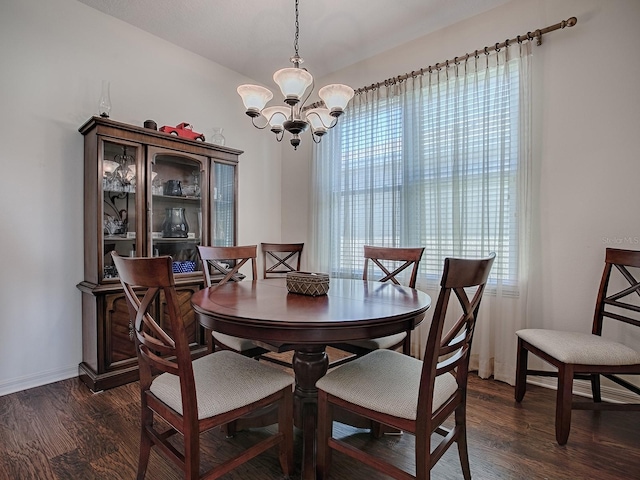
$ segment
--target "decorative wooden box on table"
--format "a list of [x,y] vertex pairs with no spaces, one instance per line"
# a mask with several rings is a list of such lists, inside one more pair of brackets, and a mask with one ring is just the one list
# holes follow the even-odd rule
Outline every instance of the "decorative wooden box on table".
[[[124,256],[173,255],[174,269],[194,355],[205,354],[208,342],[192,311],[190,301],[192,293],[202,288],[203,278],[197,254],[197,245],[235,246],[237,218],[237,166],[240,150],[173,136],[151,129],[116,122],[107,118],[93,117],[78,129],[84,136],[84,280],[77,285],[82,293],[83,362],[78,366],[81,380],[95,392],[137,380],[138,376],[136,352],[126,303],[110,252],[115,251]],[[161,298],[156,306],[156,317],[163,323],[168,316],[163,315],[164,303]]]

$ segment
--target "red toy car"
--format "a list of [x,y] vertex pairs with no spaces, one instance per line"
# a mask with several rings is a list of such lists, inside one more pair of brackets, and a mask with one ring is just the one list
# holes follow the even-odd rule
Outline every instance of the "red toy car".
[[205,141],[205,136],[201,133],[193,131],[192,126],[188,123],[184,122],[179,124],[175,127],[167,126],[162,126],[159,131],[173,135],[193,140]]

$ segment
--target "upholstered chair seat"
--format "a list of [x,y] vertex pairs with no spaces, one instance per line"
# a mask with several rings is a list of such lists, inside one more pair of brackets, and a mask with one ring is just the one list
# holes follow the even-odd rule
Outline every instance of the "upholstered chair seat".
[[248,352],[256,348],[256,344],[252,341],[244,338],[236,337],[218,332],[213,331],[212,333],[214,341],[216,345],[222,344],[226,346],[230,349],[237,352],[242,353]]
[[561,362],[569,364],[588,365],[607,365],[612,366],[640,364],[640,353],[629,347],[617,342],[603,338],[597,335],[576,332],[558,331],[542,329],[524,329],[516,332],[517,336],[536,348],[543,350],[549,355]]
[[401,333],[378,338],[350,341],[349,344],[359,348],[365,349],[369,351],[374,351],[380,349],[394,349],[397,345],[402,344],[407,335],[406,331]]
[[[287,386],[293,386],[293,377],[284,372],[228,350],[223,350],[192,361],[196,390],[196,396],[199,420],[222,414],[248,405],[277,392]],[[183,414],[179,376],[164,372],[153,380],[150,390],[157,398],[177,412]]]
[[[317,381],[317,387],[338,398],[367,409],[411,420],[416,420],[420,379],[423,363],[422,361],[391,350],[377,350],[344,365]],[[456,392],[458,385],[453,374],[448,373],[435,378],[432,413],[441,407]]]

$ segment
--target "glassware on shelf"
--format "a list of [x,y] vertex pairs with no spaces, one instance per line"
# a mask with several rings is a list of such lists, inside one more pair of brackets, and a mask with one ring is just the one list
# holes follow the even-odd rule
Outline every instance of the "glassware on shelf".
[[110,93],[110,82],[106,80],[102,80],[102,89],[98,108],[98,112],[101,117],[108,118],[110,115],[111,106]]
[[157,172],[152,172],[151,175],[151,185],[152,195],[162,195],[163,193],[163,181],[160,177],[159,179]]
[[200,187],[200,171],[198,170],[194,170],[191,175],[193,179],[194,196],[196,197],[200,197],[201,192]]
[[162,226],[162,238],[188,238],[189,227],[187,223],[185,212],[185,208],[177,207],[165,209],[165,219]]
[[214,127],[213,130],[213,134],[211,142],[214,144],[222,146],[226,145],[225,144],[225,138],[222,133],[223,133],[223,128],[218,127]]
[[127,221],[122,219],[117,218],[107,215],[105,220],[103,221],[104,227],[105,232],[110,236],[122,235],[126,233],[127,229]]
[[163,194],[167,196],[182,196],[182,192],[181,181],[177,180],[168,180],[164,185]]

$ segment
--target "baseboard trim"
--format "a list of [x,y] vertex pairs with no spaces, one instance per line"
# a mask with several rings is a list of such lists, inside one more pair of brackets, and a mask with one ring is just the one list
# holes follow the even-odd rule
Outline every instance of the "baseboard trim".
[[[638,397],[632,392],[624,389],[601,385],[601,395],[603,401],[614,403],[638,403]],[[554,377],[550,377],[528,376],[527,383],[555,390],[557,390],[557,379]],[[591,383],[587,380],[574,380],[573,387],[573,394],[584,397],[592,398]]]
[[16,378],[0,383],[0,396],[2,396],[28,389],[71,378],[78,376],[78,368],[76,364],[74,366],[61,369],[48,371]]

